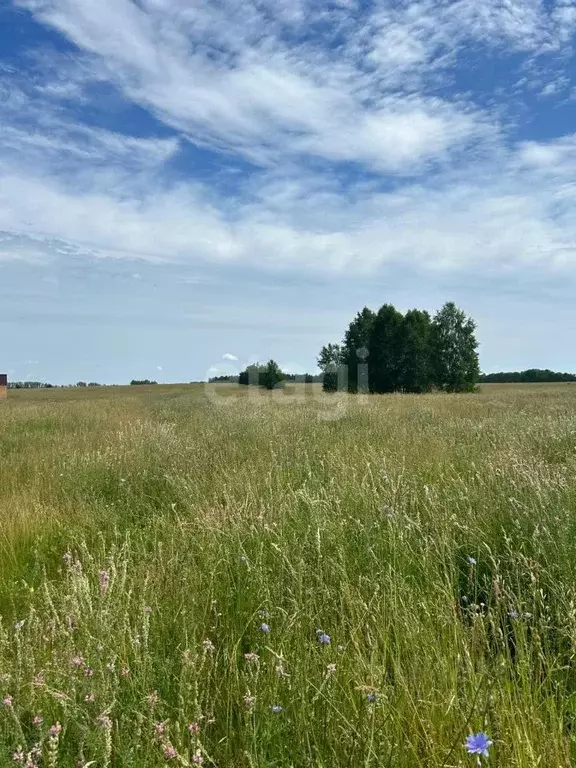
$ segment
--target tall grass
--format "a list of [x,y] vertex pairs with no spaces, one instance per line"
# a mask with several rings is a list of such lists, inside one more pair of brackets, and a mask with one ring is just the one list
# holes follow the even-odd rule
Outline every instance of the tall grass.
[[494,743],[484,764],[495,766],[571,766],[576,757],[573,733],[576,715],[576,386],[551,387],[485,387],[478,396],[385,396],[347,401],[339,419],[325,420],[317,397],[285,405],[269,396],[235,399],[233,407],[219,407],[195,387],[59,392],[12,393],[0,407],[0,498],[2,521],[0,549],[0,765],[157,768],[161,764],[257,768],[282,766],[430,768],[476,765],[462,745],[468,733],[484,730]]

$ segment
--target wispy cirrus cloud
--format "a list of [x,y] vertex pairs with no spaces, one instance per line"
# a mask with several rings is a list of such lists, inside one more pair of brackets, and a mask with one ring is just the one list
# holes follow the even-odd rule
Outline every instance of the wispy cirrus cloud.
[[[4,257],[37,254],[42,242],[52,258],[62,242],[84,254],[163,262],[212,261],[304,270],[376,271],[382,264],[401,264],[424,270],[511,270],[524,263],[540,268],[569,268],[573,265],[576,230],[569,213],[574,200],[564,170],[571,165],[573,138],[511,140],[516,119],[503,96],[509,86],[517,95],[518,71],[502,71],[497,92],[483,90],[477,63],[468,67],[466,60],[476,48],[489,56],[522,55],[528,79],[538,60],[538,78],[556,73],[557,57],[568,58],[576,19],[573,2],[546,3],[535,0],[433,2],[422,0],[400,4],[379,0],[373,3],[252,0],[190,3],[176,0],[21,0],[16,5],[76,46],[74,54],[35,50],[32,60],[39,64],[28,79],[11,70],[2,74],[9,87],[0,140],[0,228],[14,235],[4,239]],[[170,136],[134,135],[118,126],[103,128],[87,117],[100,107],[90,86],[114,88],[124,101],[152,115]],[[193,160],[183,173],[178,155],[185,146],[194,146],[200,164],[204,147],[216,151],[222,167],[240,157],[253,163],[230,191],[218,190],[205,175],[197,178]]]

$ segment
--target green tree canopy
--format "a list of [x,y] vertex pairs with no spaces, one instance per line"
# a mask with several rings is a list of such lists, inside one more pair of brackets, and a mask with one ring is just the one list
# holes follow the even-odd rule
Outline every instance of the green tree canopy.
[[476,323],[452,302],[447,302],[436,314],[432,323],[431,344],[434,383],[439,388],[447,392],[462,392],[473,391],[477,384],[479,376],[479,363],[477,350],[478,344],[475,335]]
[[366,306],[355,316],[345,333],[342,348],[342,363],[347,367],[348,381],[348,390],[351,392],[357,392],[359,387],[358,372],[358,365],[367,362],[371,329],[375,319],[375,313]]
[[415,309],[407,311],[404,316],[400,330],[400,369],[398,383],[398,388],[404,392],[419,393],[430,391],[433,381],[431,351],[431,319],[428,312]]
[[391,304],[385,304],[379,310],[371,326],[368,344],[369,356],[369,377],[370,391],[374,393],[383,393],[397,391],[400,387],[400,378],[402,357],[401,334],[403,322],[403,316]]

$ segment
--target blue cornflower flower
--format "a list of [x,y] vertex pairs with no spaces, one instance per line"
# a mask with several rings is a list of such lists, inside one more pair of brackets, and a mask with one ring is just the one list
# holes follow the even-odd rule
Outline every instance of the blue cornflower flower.
[[266,634],[270,632],[270,628],[268,624],[266,623],[262,623],[260,627],[260,631]]
[[483,732],[479,732],[468,736],[464,745],[469,754],[482,755],[488,758],[488,749],[492,746],[492,742],[488,736],[488,735]]
[[373,692],[367,694],[367,701],[370,703],[376,703],[377,701],[377,694]]
[[469,564],[469,565],[474,566],[478,563],[477,562],[475,558],[471,556],[468,556],[467,560]]
[[283,709],[280,705],[273,705],[271,708],[272,712],[276,714],[280,713],[284,710]]
[[317,635],[318,640],[320,644],[329,644],[331,643],[331,639],[329,635],[325,633],[320,631]]

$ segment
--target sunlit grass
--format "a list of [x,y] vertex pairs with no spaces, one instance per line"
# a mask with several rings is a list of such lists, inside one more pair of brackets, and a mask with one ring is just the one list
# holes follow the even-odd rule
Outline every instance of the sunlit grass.
[[322,399],[316,388],[295,399],[293,389],[277,397],[223,388],[233,405],[205,395],[201,387],[132,388],[88,391],[13,392],[0,407],[0,503],[3,509],[0,541],[0,765],[156,767],[165,763],[240,768],[284,766],[389,766],[402,768],[476,765],[462,745],[469,733],[484,730],[493,741],[487,766],[572,766],[576,686],[573,659],[576,647],[576,386],[485,387],[480,394]]

